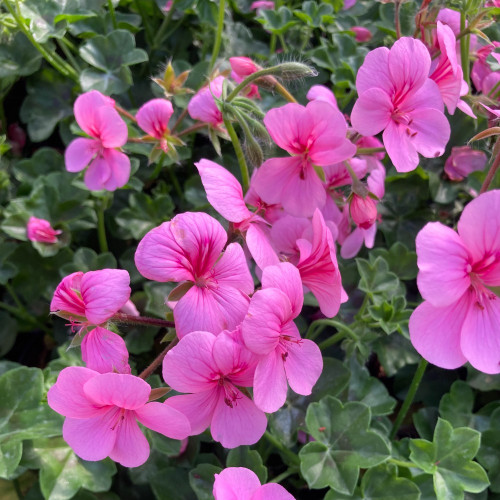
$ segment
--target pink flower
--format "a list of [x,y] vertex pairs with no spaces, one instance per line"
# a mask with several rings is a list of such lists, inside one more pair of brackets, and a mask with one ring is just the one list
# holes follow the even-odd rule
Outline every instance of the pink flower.
[[474,85],[478,92],[482,92],[483,94],[487,94],[497,85],[500,80],[500,71],[493,72],[487,62],[488,56],[492,53],[495,48],[500,47],[500,42],[496,41],[479,49],[477,53],[477,58],[473,65],[471,72],[471,78]]
[[222,114],[217,105],[213,97],[220,98],[222,94],[223,76],[218,76],[206,86],[199,90],[191,99],[188,105],[188,111],[191,118],[196,119],[209,124],[216,128],[220,128],[223,123]]
[[339,110],[338,105],[335,96],[331,90],[325,86],[321,85],[313,85],[309,90],[306,97],[309,101],[318,101],[325,102],[331,105],[334,109]]
[[77,272],[66,276],[56,288],[50,307],[51,312],[70,321],[72,326],[78,328],[78,334],[85,334],[81,344],[83,360],[89,368],[103,373],[115,370],[121,373],[130,373],[130,368],[128,364],[128,352],[122,337],[100,326],[90,331],[92,327],[103,324],[124,306],[130,297],[129,276],[126,270],[107,269],[99,271]]
[[179,300],[174,305],[174,313],[177,335],[181,338],[190,332],[202,329],[216,334],[226,329],[232,330],[242,321],[247,311],[249,300],[248,295],[254,291],[253,281],[247,266],[242,247],[236,243],[229,244],[221,255],[227,241],[227,236],[221,224],[207,214],[187,212],[176,216],[170,222],[166,222],[146,234],[139,244],[135,256],[135,263],[140,273],[148,279],[163,282],[183,282],[172,293],[169,300],[174,301]]
[[215,480],[213,489],[213,493],[215,500],[294,500],[294,497],[290,494],[280,484],[272,483],[262,485],[254,472],[246,468],[240,467],[232,467],[222,470],[220,474],[215,474]]
[[130,177],[130,161],[126,154],[116,150],[126,143],[128,134],[126,125],[114,108],[114,101],[94,90],[81,95],[76,99],[74,107],[75,118],[78,124],[92,139],[84,138],[77,138],[70,143],[65,152],[65,159],[66,169],[70,172],[79,172],[89,165],[84,178],[86,186],[91,190],[104,190],[113,191],[125,185]]
[[[247,57],[229,57],[230,64],[232,69],[231,76],[237,83],[241,83],[246,77],[254,73],[260,69],[253,60]],[[257,85],[251,84],[247,89],[246,96],[250,98],[253,97],[260,98],[260,96]]]
[[450,126],[443,112],[443,103],[437,84],[428,77],[431,64],[431,58],[425,46],[419,40],[404,37],[395,42],[390,50],[385,47],[378,48],[370,52],[358,72],[356,83],[359,97],[354,106],[351,116],[353,127],[361,134],[368,136],[377,134],[383,130],[383,142],[388,154],[398,172],[406,172],[415,169],[419,162],[418,152],[426,157],[437,157],[443,154],[450,135]]
[[326,196],[322,183],[314,169],[315,165],[324,166],[343,161],[354,155],[357,148],[346,137],[347,126],[343,115],[331,106],[326,106],[320,101],[312,101],[305,107],[298,104],[291,103],[279,108],[271,109],[264,118],[264,124],[277,145],[289,152],[293,156],[281,158],[271,158],[263,163],[255,175],[254,188],[266,203],[281,203],[287,212],[298,217],[312,215],[316,208],[320,208],[325,204]]
[[487,156],[483,151],[475,150],[467,146],[461,147],[453,147],[451,153],[445,163],[444,170],[447,176],[454,181],[461,181],[472,172],[482,170],[485,166],[487,162]]
[[241,185],[231,173],[219,165],[209,160],[203,159],[195,165],[198,169],[210,204],[214,207],[216,211],[229,221],[233,222],[235,230],[239,231],[244,235],[249,251],[259,267],[263,269],[268,265],[277,264],[279,260],[270,242],[269,227],[265,220],[248,209],[244,201]]
[[255,9],[272,10],[276,7],[274,1],[262,0],[257,0],[259,1],[255,1],[251,4],[250,9],[254,10]]
[[268,413],[276,412],[286,401],[288,383],[294,392],[303,395],[309,395],[322,372],[323,364],[321,352],[313,340],[301,339],[299,331],[293,321],[300,313],[303,305],[303,294],[301,278],[298,270],[291,263],[282,263],[276,266],[269,266],[264,269],[262,279],[262,290],[257,291],[252,297],[247,315],[242,324],[243,339],[247,348],[260,357],[254,375],[254,397],[257,407]]
[[168,131],[168,123],[173,113],[173,108],[171,102],[160,98],[151,100],[146,103],[137,111],[136,115],[137,123],[141,129],[145,131],[149,135],[159,140],[161,149],[166,152],[168,149],[168,145],[165,136]]
[[375,201],[369,196],[363,197],[354,193],[350,201],[349,208],[352,219],[361,229],[368,229],[375,223],[377,216],[377,209]]
[[155,402],[147,403],[152,389],[143,379],[127,374],[108,373],[102,374],[84,367],[70,367],[62,370],[55,385],[49,390],[47,397],[49,406],[55,411],[66,417],[63,427],[63,437],[79,457],[85,460],[96,461],[109,457],[113,460],[127,467],[136,467],[145,463],[149,455],[149,444],[137,425],[137,421],[150,429],[173,439],[184,439],[190,432],[190,426],[185,416],[169,406]]
[[169,397],[164,404],[186,415],[191,425],[191,435],[197,435],[210,426],[212,438],[227,448],[253,444],[259,440],[265,431],[267,424],[266,415],[237,387],[248,387],[252,386],[256,359],[237,339],[238,332],[222,332],[217,336],[208,332],[197,331],[191,333],[180,340],[179,344],[167,353],[163,363],[163,376],[167,384],[175,390],[191,394]]
[[492,374],[500,372],[500,298],[491,290],[500,285],[500,227],[498,215],[500,208],[500,191],[496,190],[482,194],[467,205],[458,221],[458,233],[438,222],[428,223],[419,233],[416,241],[419,272],[417,279],[418,287],[425,301],[413,312],[409,322],[410,338],[417,351],[430,362],[444,368],[454,369],[468,361],[478,370]]
[[360,26],[354,26],[350,28],[350,31],[353,31],[355,34],[355,39],[356,41],[361,43],[369,41],[372,37],[370,30],[364,27]]
[[27,226],[27,236],[30,241],[43,243],[48,244],[53,244],[58,242],[57,236],[63,232],[60,230],[54,230],[51,225],[50,222],[44,219],[39,219],[33,216],[31,216],[28,221]]

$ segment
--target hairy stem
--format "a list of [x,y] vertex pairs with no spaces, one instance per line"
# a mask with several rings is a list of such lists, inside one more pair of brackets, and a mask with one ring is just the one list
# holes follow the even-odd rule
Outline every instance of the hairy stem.
[[[461,64],[463,71],[463,78],[469,86],[469,70],[470,72],[469,63],[469,34],[467,33],[460,38],[460,44]],[[461,33],[464,32],[465,34],[466,26],[466,14],[462,11],[460,14],[460,25]]]
[[111,317],[109,321],[119,324],[133,325],[150,326],[154,326],[168,328],[175,328],[175,322],[150,317],[129,315],[124,313],[117,313]]
[[242,185],[244,194],[248,190],[249,184],[249,173],[248,168],[242,148],[238,137],[232,124],[228,119],[224,117],[224,124],[232,142],[237,158],[240,167],[240,171],[242,179]]
[[109,251],[106,234],[105,221],[104,216],[105,206],[103,201],[100,201],[97,209],[98,229],[98,238],[100,250],[101,254]]
[[395,14],[394,12],[395,20],[396,39],[400,39],[401,37],[401,33],[400,16],[400,12],[401,0],[395,0],[394,3]]
[[222,33],[224,24],[225,4],[225,0],[219,0],[219,6],[217,27],[215,40],[209,67],[209,72],[211,72],[213,68],[218,57],[222,41]]

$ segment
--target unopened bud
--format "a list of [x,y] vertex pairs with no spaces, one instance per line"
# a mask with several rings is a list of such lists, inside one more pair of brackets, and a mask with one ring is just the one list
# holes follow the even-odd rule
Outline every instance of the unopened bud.
[[275,69],[273,75],[278,77],[284,80],[291,80],[303,78],[308,77],[314,77],[318,75],[317,70],[305,64],[297,62],[285,62],[287,63],[282,63],[274,67]]
[[375,223],[377,216],[377,209],[375,201],[370,196],[362,197],[355,193],[353,193],[350,201],[349,208],[352,220],[362,229],[368,229]]

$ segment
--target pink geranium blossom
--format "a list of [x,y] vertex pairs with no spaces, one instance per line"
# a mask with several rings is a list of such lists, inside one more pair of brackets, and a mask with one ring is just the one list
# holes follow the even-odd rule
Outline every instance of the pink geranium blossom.
[[255,356],[238,341],[239,332],[222,332],[217,336],[208,332],[197,331],[191,333],[180,340],[179,344],[167,353],[163,365],[163,376],[167,384],[175,390],[191,394],[169,397],[164,404],[185,414],[190,422],[192,435],[199,434],[209,427],[213,438],[227,448],[253,444],[261,438],[267,426],[266,415],[237,387],[248,387],[252,385],[256,362]]
[[458,233],[438,222],[428,223],[419,233],[416,241],[419,272],[417,281],[420,292],[425,300],[412,314],[409,324],[411,341],[419,353],[430,362],[444,368],[454,369],[468,361],[478,370],[492,374],[500,372],[500,300],[492,289],[500,285],[500,225],[498,215],[500,208],[500,191],[494,190],[483,194],[469,203],[465,208],[458,223]]
[[309,90],[306,97],[309,101],[318,101],[325,102],[331,105],[334,109],[339,110],[338,105],[335,96],[331,90],[327,87],[322,85],[313,85]]
[[113,191],[125,185],[130,177],[130,159],[118,149],[126,143],[128,134],[126,125],[114,108],[114,100],[94,90],[79,96],[76,100],[74,106],[75,119],[84,132],[93,138],[77,138],[70,143],[65,152],[65,159],[66,169],[70,172],[78,172],[82,170],[88,165],[84,180],[87,187],[92,190],[104,190]]
[[371,40],[372,36],[372,34],[370,30],[364,27],[360,26],[353,26],[349,29],[355,33],[355,40],[358,42],[362,43]]
[[[261,68],[257,66],[253,60],[247,57],[243,57],[234,57],[228,58],[232,69],[231,76],[236,83],[240,83],[248,76],[256,72]],[[259,90],[256,84],[250,84],[247,88],[246,96],[250,98],[254,97],[256,98],[260,98]]]
[[66,276],[56,288],[50,307],[50,311],[70,321],[73,328],[77,328],[79,334],[85,334],[81,344],[82,352],[82,357],[88,368],[104,373],[115,370],[121,373],[130,373],[130,368],[128,364],[128,353],[123,338],[101,326],[125,305],[130,295],[129,276],[126,270],[105,269],[86,273],[78,272]]
[[190,426],[185,416],[176,410],[163,404],[154,402],[147,403],[152,389],[143,379],[127,374],[108,373],[102,374],[84,367],[70,367],[62,370],[55,385],[50,389],[47,395],[48,404],[55,411],[66,417],[63,427],[63,437],[79,457],[85,460],[96,461],[109,457],[113,460],[127,467],[137,467],[146,462],[150,451],[148,442],[138,426],[137,421],[151,429],[173,439],[184,439],[190,432]]
[[250,9],[252,9],[273,10],[275,8],[275,4],[274,1],[266,0],[257,0],[251,4]]
[[168,150],[168,145],[166,137],[165,137],[168,131],[168,123],[173,113],[173,108],[171,102],[165,99],[152,99],[146,103],[138,110],[136,115],[137,123],[148,135],[159,140],[161,149],[166,153]]
[[223,116],[216,103],[214,98],[220,98],[222,94],[222,88],[224,80],[224,76],[218,76],[207,85],[198,91],[191,99],[188,105],[188,111],[191,118],[196,119],[209,124],[216,128],[220,128],[223,124]]
[[216,334],[226,329],[234,329],[242,320],[246,313],[249,301],[248,295],[253,292],[254,286],[244,255],[242,247],[236,243],[229,244],[221,255],[227,241],[227,235],[220,223],[207,214],[187,212],[176,216],[170,222],[166,222],[146,234],[139,244],[135,256],[135,263],[140,273],[148,279],[163,282],[173,281],[182,283],[172,294],[169,300],[173,301],[177,335],[181,338],[190,332],[202,329]]
[[487,155],[482,151],[473,149],[467,146],[453,147],[450,155],[445,162],[444,171],[449,178],[454,181],[461,181],[472,172],[482,170],[485,166],[487,162]]
[[500,71],[492,71],[492,70],[487,61],[488,57],[496,48],[500,47],[500,42],[494,40],[491,44],[481,47],[477,53],[477,58],[472,67],[471,74],[471,79],[477,91],[487,95],[500,81]]
[[290,494],[280,484],[272,483],[262,485],[254,472],[246,468],[240,467],[232,467],[222,470],[220,474],[215,474],[215,480],[213,489],[213,493],[215,500],[294,500],[294,497]]
[[443,101],[437,84],[428,77],[431,61],[429,53],[423,43],[413,38],[403,37],[395,42],[392,48],[380,47],[370,52],[358,72],[356,82],[359,97],[354,106],[351,116],[352,126],[361,134],[371,136],[383,131],[383,143],[391,160],[399,172],[406,172],[415,169],[419,162],[418,152],[426,157],[437,157],[443,154],[450,135],[450,126],[443,112]]
[[301,339],[299,331],[293,321],[301,312],[303,301],[302,283],[299,271],[291,263],[282,263],[276,266],[269,266],[264,269],[262,279],[262,288],[253,295],[246,318],[242,324],[243,339],[248,349],[260,357],[255,371],[254,384],[254,397],[257,407],[268,413],[276,412],[286,402],[287,382],[295,393],[309,396],[322,371],[323,365],[321,352],[313,340]]
[[53,244],[58,242],[57,236],[63,232],[60,230],[54,230],[51,225],[49,221],[31,216],[28,221],[27,226],[27,236],[30,241],[48,244]]
[[363,229],[368,229],[375,223],[377,216],[377,209],[375,201],[369,196],[362,197],[354,193],[350,201],[349,208],[351,217],[355,224]]
[[321,180],[314,169],[315,165],[324,166],[343,161],[354,155],[357,148],[346,137],[347,125],[342,114],[331,106],[326,106],[320,101],[311,101],[305,107],[294,103],[290,103],[280,108],[271,109],[264,118],[264,124],[275,143],[293,156],[269,159],[262,164],[255,175],[254,188],[266,203],[281,203],[287,212],[298,217],[312,215],[316,208],[320,208],[325,204],[326,196]]

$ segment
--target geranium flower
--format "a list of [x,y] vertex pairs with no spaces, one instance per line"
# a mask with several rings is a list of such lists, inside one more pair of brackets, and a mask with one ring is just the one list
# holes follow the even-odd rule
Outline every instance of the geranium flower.
[[28,221],[27,226],[27,236],[30,241],[43,243],[48,244],[53,244],[58,242],[57,236],[63,232],[60,230],[54,230],[51,225],[49,221],[31,216]]
[[165,137],[169,129],[168,127],[168,123],[173,113],[173,107],[170,101],[158,98],[147,102],[137,111],[136,115],[137,123],[141,129],[145,131],[148,135],[157,139],[160,141],[160,147],[164,152],[168,152],[168,145],[166,137]]

